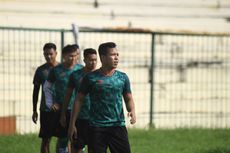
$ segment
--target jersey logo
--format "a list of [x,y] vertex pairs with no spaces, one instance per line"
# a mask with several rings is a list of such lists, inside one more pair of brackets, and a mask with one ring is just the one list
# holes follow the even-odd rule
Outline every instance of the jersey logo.
[[103,82],[103,80],[97,80],[98,85],[99,84],[102,84]]

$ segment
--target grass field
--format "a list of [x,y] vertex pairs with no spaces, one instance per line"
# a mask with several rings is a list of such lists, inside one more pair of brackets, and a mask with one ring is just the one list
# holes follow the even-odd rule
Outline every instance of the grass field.
[[[129,129],[129,137],[132,150],[132,153],[230,153],[230,129],[176,129],[172,130],[168,129],[163,130],[157,129],[144,130],[134,129]],[[2,136],[0,136],[0,153],[39,153],[40,139],[34,134],[30,134],[28,135]],[[51,145],[51,153],[54,153],[56,138],[53,138]]]

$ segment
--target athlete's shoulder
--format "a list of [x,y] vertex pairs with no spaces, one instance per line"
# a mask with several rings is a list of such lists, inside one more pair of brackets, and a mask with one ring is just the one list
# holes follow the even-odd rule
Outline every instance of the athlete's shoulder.
[[101,74],[100,69],[97,69],[93,71],[88,73],[88,75],[92,76],[91,75],[93,76]]
[[49,65],[46,63],[43,64],[37,67],[37,69],[43,69],[47,67]]
[[63,63],[60,63],[58,64],[53,68],[58,68],[63,67]]
[[70,75],[77,75],[83,73],[83,66],[82,68],[76,70]]
[[83,65],[78,63],[78,64],[75,65],[74,68],[79,69],[83,68]]
[[99,69],[96,70],[91,72],[88,72],[85,76],[86,78],[93,79],[97,78],[100,74]]
[[124,72],[117,70],[116,70],[114,75],[112,75],[116,78],[118,78],[124,81],[126,80],[130,80],[129,79],[128,75]]
[[76,70],[76,71],[73,72],[75,73],[82,72],[83,71],[83,67],[81,67],[81,68]]
[[36,72],[37,73],[42,72],[48,69],[49,68],[47,63],[45,63],[37,67]]
[[58,64],[51,69],[54,71],[56,71],[60,69],[63,69],[64,67],[62,63],[60,63]]
[[127,76],[127,74],[126,73],[119,70],[115,70],[115,74],[120,75]]

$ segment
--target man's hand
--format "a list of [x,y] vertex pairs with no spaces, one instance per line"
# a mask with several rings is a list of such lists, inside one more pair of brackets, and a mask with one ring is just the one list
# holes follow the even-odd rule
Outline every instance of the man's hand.
[[135,112],[128,112],[128,117],[130,117],[130,122],[131,124],[135,124],[136,122],[136,117]]
[[38,115],[37,111],[34,111],[32,115],[32,121],[36,124],[38,119]]
[[72,142],[75,140],[73,139],[77,139],[77,130],[75,126],[74,124],[74,126],[70,126],[68,130],[68,139]]
[[51,106],[51,110],[55,112],[58,112],[59,111],[61,107],[60,104],[56,103],[55,103]]

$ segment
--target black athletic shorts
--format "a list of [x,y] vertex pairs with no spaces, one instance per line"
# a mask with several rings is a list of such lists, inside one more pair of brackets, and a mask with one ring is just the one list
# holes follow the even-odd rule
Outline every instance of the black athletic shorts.
[[71,112],[67,111],[66,116],[66,126],[64,127],[62,127],[60,123],[60,119],[61,113],[59,112],[53,112],[52,121],[53,136],[60,138],[64,138],[67,137],[69,123],[70,117],[70,113]]
[[125,126],[115,126],[113,127],[90,127],[89,134],[89,144],[92,148],[93,153],[106,153],[106,149],[109,147],[111,153],[130,153],[130,143],[129,145],[127,130]]
[[51,122],[52,120],[53,112],[50,112],[40,111],[40,126],[39,137],[42,138],[50,138],[53,134],[52,126],[52,122]]
[[83,149],[85,146],[86,145],[88,144],[89,136],[89,124],[88,120],[78,119],[77,120],[75,125],[77,129],[77,139],[74,139],[73,143],[72,141],[72,144],[74,147],[75,148],[78,150],[79,149]]

